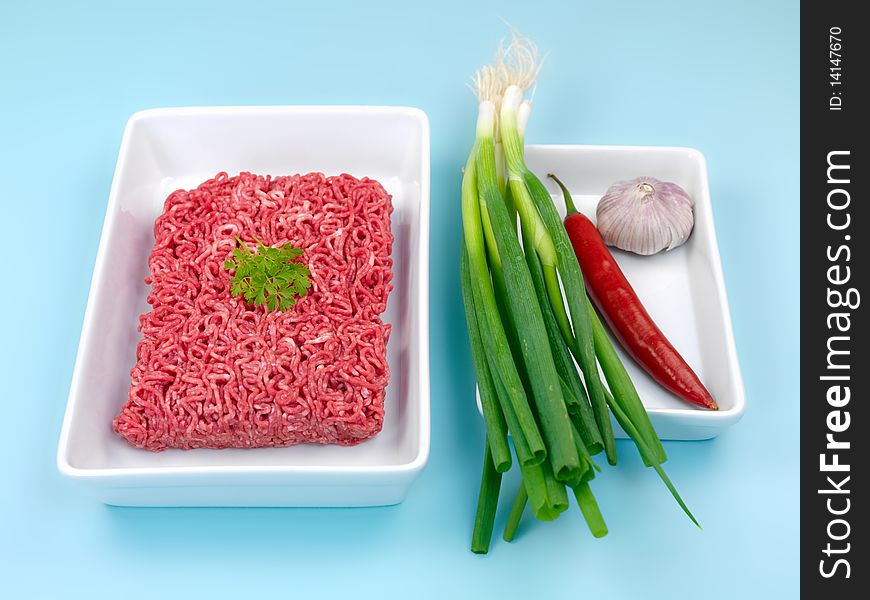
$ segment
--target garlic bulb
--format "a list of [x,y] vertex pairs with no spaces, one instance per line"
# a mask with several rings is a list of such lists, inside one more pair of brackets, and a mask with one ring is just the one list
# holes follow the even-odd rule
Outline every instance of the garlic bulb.
[[694,222],[693,208],[694,202],[682,187],[674,183],[664,182],[651,177],[640,177],[632,180],[617,182],[610,187],[597,206],[597,227],[606,243],[621,249],[644,255],[650,255],[665,250],[670,250],[683,244],[691,233]]

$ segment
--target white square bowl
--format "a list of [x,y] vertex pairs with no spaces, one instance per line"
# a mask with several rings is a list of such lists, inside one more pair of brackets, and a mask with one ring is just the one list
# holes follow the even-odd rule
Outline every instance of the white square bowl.
[[[657,432],[662,439],[695,440],[711,438],[739,420],[744,412],[745,396],[737,355],[715,230],[705,159],[701,152],[691,148],[563,145],[529,145],[525,151],[528,166],[547,186],[561,215],[565,216],[565,206],[561,191],[546,175],[554,172],[566,185],[578,210],[595,222],[597,204],[610,185],[617,181],[649,176],[680,184],[695,201],[695,226],[689,240],[678,249],[644,257],[612,248],[615,258],[652,318],[698,375],[719,405],[718,412],[699,409],[681,400],[660,386],[625,353],[618,343],[614,344],[634,383]],[[612,418],[615,436],[628,437]]]
[[[95,267],[57,455],[58,470],[107,504],[137,506],[368,506],[400,503],[428,460],[430,441],[428,327],[429,132],[427,116],[419,109],[395,107],[230,107],[150,110],[134,114],[127,123],[114,176]],[[179,188],[191,188],[222,171],[280,175],[320,171],[329,174],[345,173],[377,179],[393,197],[394,285],[383,320],[393,325],[387,352],[391,375],[386,394],[384,427],[376,437],[353,447],[306,444],[287,448],[168,450],[157,454],[130,446],[111,429],[111,422],[125,401],[139,336],[137,329],[139,315],[148,310],[147,259],[153,245],[153,224],[168,194]]]

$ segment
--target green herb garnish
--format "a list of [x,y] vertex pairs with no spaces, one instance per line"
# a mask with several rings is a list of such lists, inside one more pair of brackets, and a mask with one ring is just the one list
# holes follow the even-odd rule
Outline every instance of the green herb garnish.
[[310,270],[303,264],[296,261],[304,251],[288,243],[279,248],[268,247],[254,237],[258,244],[257,252],[250,251],[241,239],[236,237],[241,247],[234,249],[232,259],[225,261],[224,268],[229,271],[235,270],[230,289],[233,296],[243,296],[246,301],[254,305],[266,305],[269,310],[279,309],[285,312],[296,304],[296,297],[304,296],[311,285],[309,280]]

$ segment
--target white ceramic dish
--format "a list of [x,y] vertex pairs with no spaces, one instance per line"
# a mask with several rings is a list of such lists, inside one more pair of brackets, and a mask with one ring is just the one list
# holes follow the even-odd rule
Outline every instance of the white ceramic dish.
[[[57,456],[58,469],[108,504],[146,506],[365,506],[399,503],[427,462],[430,443],[428,325],[429,132],[427,116],[419,109],[383,107],[231,107],[148,110],[131,116],[124,133],[100,243]],[[278,175],[318,171],[370,176],[380,181],[393,197],[394,288],[384,318],[393,327],[387,350],[391,376],[386,396],[384,428],[378,436],[355,447],[304,445],[289,448],[147,452],[130,446],[111,430],[111,421],[124,402],[135,357],[138,316],[147,309],[147,257],[153,245],[153,223],[169,193],[178,188],[190,188],[222,171],[234,174],[244,170]]]
[[[714,224],[705,159],[699,151],[687,148],[555,145],[531,145],[526,148],[527,164],[548,187],[561,214],[566,214],[561,191],[545,174],[554,172],[568,188],[578,209],[594,221],[598,201],[612,183],[645,175],[680,184],[695,199],[695,227],[687,243],[672,251],[644,257],[613,249],[613,254],[651,316],[702,380],[718,403],[720,410],[713,412],[693,407],[662,388],[628,357],[617,344],[617,349],[659,434],[663,439],[694,440],[712,438],[740,419],[744,411],[745,395],[737,357]],[[628,437],[613,420],[614,432],[617,437]]]

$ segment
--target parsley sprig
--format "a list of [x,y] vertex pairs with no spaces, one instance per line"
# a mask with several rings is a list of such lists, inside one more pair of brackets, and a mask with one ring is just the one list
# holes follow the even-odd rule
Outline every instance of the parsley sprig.
[[279,309],[285,312],[296,304],[296,297],[304,296],[311,285],[309,279],[310,271],[305,265],[296,261],[304,252],[288,243],[279,248],[268,247],[254,237],[258,245],[257,252],[250,251],[241,238],[235,237],[241,246],[233,251],[232,259],[225,261],[224,268],[229,271],[235,270],[230,289],[233,296],[243,296],[246,301],[254,305],[266,305],[269,310]]

